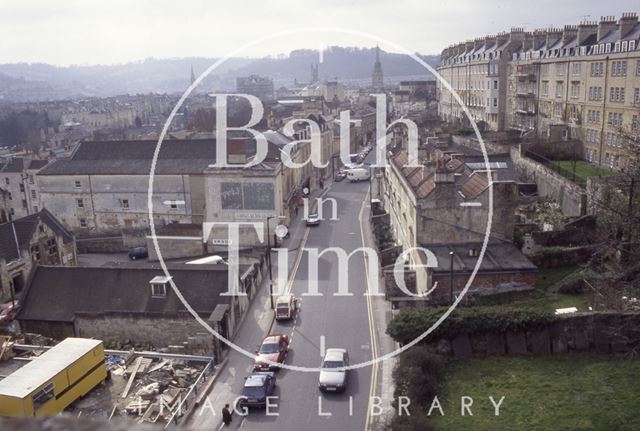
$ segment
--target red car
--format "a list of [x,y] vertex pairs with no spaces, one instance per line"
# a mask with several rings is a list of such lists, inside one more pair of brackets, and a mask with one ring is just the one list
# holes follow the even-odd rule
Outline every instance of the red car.
[[254,370],[258,371],[267,370],[276,370],[279,368],[278,364],[284,363],[289,347],[289,337],[284,334],[270,334],[264,339],[255,359]]
[[5,324],[11,322],[14,318],[17,313],[18,307],[18,301],[15,301],[15,305],[11,302],[6,303],[0,305],[0,324]]

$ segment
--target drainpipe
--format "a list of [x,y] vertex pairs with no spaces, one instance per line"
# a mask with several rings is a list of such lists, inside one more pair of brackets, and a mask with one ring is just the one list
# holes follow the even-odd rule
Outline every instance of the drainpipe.
[[605,145],[604,132],[605,125],[606,121],[606,103],[608,91],[607,92],[608,76],[608,70],[609,56],[606,56],[604,60],[605,67],[604,68],[604,84],[603,91],[602,114],[602,118],[600,136],[600,141],[598,163],[600,165],[602,165],[603,151]]

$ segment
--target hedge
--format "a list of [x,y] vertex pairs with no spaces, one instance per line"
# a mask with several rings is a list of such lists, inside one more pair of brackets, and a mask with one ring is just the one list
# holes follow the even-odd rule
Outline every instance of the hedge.
[[[429,341],[441,338],[451,338],[456,335],[463,333],[471,334],[476,333],[536,330],[556,320],[554,313],[550,310],[543,310],[535,308],[520,308],[500,306],[477,306],[473,307],[458,307],[423,341]],[[407,344],[428,330],[442,315],[448,307],[430,307],[408,310],[404,310],[391,321],[387,328],[387,333],[398,342],[402,344]]]

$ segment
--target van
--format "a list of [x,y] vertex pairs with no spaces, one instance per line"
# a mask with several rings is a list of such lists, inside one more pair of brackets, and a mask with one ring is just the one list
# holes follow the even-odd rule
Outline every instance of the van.
[[292,319],[294,315],[296,309],[297,301],[292,295],[282,295],[277,298],[275,306],[275,316],[276,320],[285,320]]
[[347,171],[347,178],[350,182],[367,181],[368,181],[370,177],[370,173],[368,169],[364,168],[355,168]]

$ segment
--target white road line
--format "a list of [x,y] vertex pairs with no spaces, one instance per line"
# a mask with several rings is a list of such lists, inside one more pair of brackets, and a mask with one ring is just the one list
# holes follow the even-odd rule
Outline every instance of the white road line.
[[320,355],[323,359],[325,355],[325,337],[326,336],[322,335],[320,337]]

